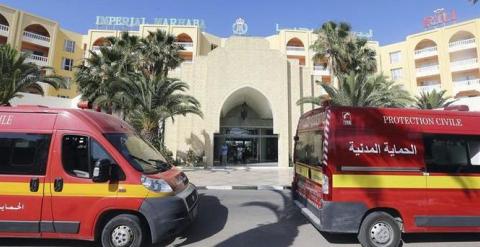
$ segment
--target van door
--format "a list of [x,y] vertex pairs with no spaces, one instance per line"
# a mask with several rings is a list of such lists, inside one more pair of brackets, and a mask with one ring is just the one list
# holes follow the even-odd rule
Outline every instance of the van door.
[[466,230],[480,229],[480,211],[478,211],[480,191],[480,137],[466,136],[440,135],[428,135],[424,137],[425,147],[425,161],[427,165],[428,176],[427,179],[428,214],[416,219],[417,225],[431,228],[437,230],[457,231]]
[[51,134],[24,133],[8,133],[2,132],[0,135],[0,236],[15,236],[40,237],[40,222],[43,202],[45,175],[51,137]]
[[58,234],[79,234],[84,238],[88,239],[92,237],[94,227],[93,225],[98,214],[108,207],[115,205],[115,201],[117,194],[118,185],[112,184],[108,182],[102,183],[96,183],[92,182],[93,167],[96,161],[105,159],[109,159],[112,164],[115,163],[111,157],[98,141],[86,134],[67,132],[57,132],[56,137],[56,150],[60,151],[55,160],[50,179],[51,202],[53,219],[50,226]]

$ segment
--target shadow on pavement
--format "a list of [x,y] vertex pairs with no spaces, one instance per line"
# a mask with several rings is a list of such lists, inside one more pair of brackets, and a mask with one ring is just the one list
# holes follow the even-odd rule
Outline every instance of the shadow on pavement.
[[180,239],[185,241],[173,246],[183,246],[197,242],[212,236],[221,231],[224,227],[227,221],[228,215],[228,209],[220,203],[220,201],[217,197],[200,194],[199,201],[199,211],[198,218],[193,222],[191,226],[178,236],[176,238],[170,239],[156,246],[169,246],[176,239]]
[[290,198],[280,191],[271,191],[277,193],[283,198],[283,210],[278,205],[264,201],[257,201],[245,203],[241,206],[248,207],[263,207],[272,211],[277,216],[277,221],[273,223],[261,225],[257,227],[238,234],[216,245],[216,247],[228,247],[247,246],[251,247],[270,246],[281,247],[292,246],[295,239],[299,232],[298,227],[307,223],[307,221],[304,217],[300,217],[300,212],[293,203]]
[[359,243],[355,234],[346,234],[334,233],[320,232],[320,233],[329,243],[340,244],[357,244]]

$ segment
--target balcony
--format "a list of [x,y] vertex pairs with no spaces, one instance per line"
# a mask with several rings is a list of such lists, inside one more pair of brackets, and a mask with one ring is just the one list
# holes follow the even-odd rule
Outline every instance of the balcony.
[[469,91],[473,90],[480,91],[480,79],[472,79],[470,80],[454,81],[454,95],[458,94],[460,92],[465,91]]
[[23,41],[24,41],[42,46],[47,47],[51,46],[50,45],[50,37],[45,36],[38,34],[26,31],[24,31],[23,34]]
[[434,47],[429,47],[417,50],[415,50],[414,54],[414,58],[417,59],[425,58],[434,56],[438,55],[438,51],[436,46],[432,46]]
[[459,40],[454,42],[450,42],[449,45],[449,52],[453,52],[466,49],[476,48],[476,42],[475,38],[471,38],[469,39]]
[[312,73],[313,75],[326,76],[330,76],[331,74],[330,69],[326,67],[319,65],[321,66],[313,66],[313,73]]
[[439,84],[435,84],[431,85],[427,85],[419,86],[417,88],[417,92],[418,94],[425,93],[429,93],[435,90],[436,91],[438,92],[441,91],[441,85]]
[[470,58],[468,59],[467,59],[456,61],[450,63],[450,68],[452,72],[454,72],[466,70],[476,69],[479,67],[478,64],[478,59],[476,58]]
[[423,67],[416,68],[416,77],[422,77],[435,75],[439,74],[439,66],[438,64],[436,65],[431,65]]
[[9,35],[9,26],[4,25],[0,24],[0,36],[8,37]]
[[24,61],[28,63],[33,63],[39,66],[48,66],[48,57],[37,55],[32,54]]
[[305,54],[305,48],[301,46],[286,46],[286,51],[287,55],[291,55],[304,56]]
[[174,43],[181,46],[185,49],[182,51],[193,52],[193,42],[176,42]]

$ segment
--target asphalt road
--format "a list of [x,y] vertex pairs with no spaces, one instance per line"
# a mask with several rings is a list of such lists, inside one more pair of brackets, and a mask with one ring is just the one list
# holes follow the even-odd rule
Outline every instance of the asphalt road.
[[[354,246],[359,246],[354,235],[339,235],[321,234],[309,223],[292,203],[290,199],[289,191],[256,191],[252,190],[238,191],[217,191],[201,191],[199,216],[189,229],[180,236],[155,246],[155,247],[172,246],[207,247],[211,246],[220,247],[237,247],[244,246],[248,247],[273,246],[277,247],[296,246],[306,247],[311,246],[333,247]],[[451,246],[459,247],[480,246],[480,234],[417,234],[404,236],[405,242],[404,247],[425,247],[436,246],[440,247]],[[81,247],[91,247],[96,246],[90,242],[39,240],[11,239],[0,239],[0,246],[52,246],[65,247],[70,246]]]

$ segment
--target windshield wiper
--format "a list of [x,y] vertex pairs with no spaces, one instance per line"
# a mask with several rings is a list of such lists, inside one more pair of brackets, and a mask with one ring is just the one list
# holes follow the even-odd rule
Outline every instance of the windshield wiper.
[[159,169],[166,170],[170,169],[172,166],[166,162],[162,160],[156,159],[149,159],[149,161],[154,161],[155,163],[155,167]]
[[130,154],[129,156],[132,158],[144,163],[148,164],[152,166],[156,167],[155,165],[150,162],[136,156]]

